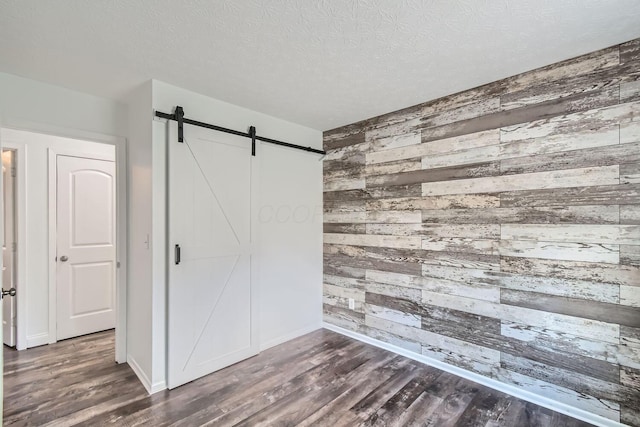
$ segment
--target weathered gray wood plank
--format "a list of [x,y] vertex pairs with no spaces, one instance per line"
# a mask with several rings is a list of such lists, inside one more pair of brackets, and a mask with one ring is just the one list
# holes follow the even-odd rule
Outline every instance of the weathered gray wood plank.
[[369,223],[365,225],[367,234],[383,234],[403,236],[408,235],[428,236],[432,238],[454,238],[485,239],[497,239],[500,235],[500,226],[497,224],[437,224],[430,223],[414,224],[381,224]]
[[533,292],[557,296],[582,299],[590,301],[596,301],[616,304],[621,302],[622,298],[621,291],[622,286],[616,284],[570,279],[561,279],[549,277],[531,276],[516,274],[501,273],[495,280],[500,287],[508,289]]
[[501,227],[501,240],[537,240],[551,242],[568,242],[589,243],[619,245],[640,245],[640,226],[632,225],[610,225],[596,224],[590,225],[564,224],[560,225],[556,224],[537,225],[531,224],[503,224]]
[[339,133],[337,132],[332,134],[327,132],[324,136],[323,141],[323,148],[325,151],[334,150],[352,145],[363,143],[365,142],[365,136],[364,132],[360,132],[351,134],[347,133]]
[[640,267],[640,247],[636,241],[634,245],[620,245],[620,264],[628,265],[638,267]]
[[366,246],[372,246],[394,248],[420,249],[422,240],[420,236],[397,236],[375,235],[351,234],[328,234],[324,234],[323,243],[343,245]]
[[640,282],[640,268],[632,266],[622,266],[613,264],[589,262],[571,261],[552,259],[542,259],[507,257],[501,257],[501,271],[518,274],[526,273],[526,274],[545,277],[553,277],[561,279],[571,279],[584,280],[596,282],[633,286]]
[[620,123],[620,144],[625,144],[637,142],[640,142],[640,121],[635,117],[635,121]]
[[620,63],[636,63],[640,62],[640,40],[636,39],[625,43],[621,44],[619,48],[620,52]]
[[[568,151],[598,148],[620,144],[620,125],[616,123],[608,123],[600,127],[593,126],[587,127],[581,127],[570,133],[565,132],[524,139],[512,139],[516,136],[512,133],[517,131],[505,131],[502,136],[503,141],[500,147],[500,160],[507,160],[522,157],[529,157],[563,153]],[[526,137],[526,134],[521,134],[517,137]]]
[[502,174],[517,174],[599,166],[620,165],[621,183],[631,183],[633,178],[638,172],[634,171],[631,164],[640,162],[640,142],[596,148],[584,149],[565,152],[507,159],[500,162],[500,169]]
[[355,211],[337,212],[325,212],[323,215],[323,219],[325,224],[330,223],[354,223],[352,224],[366,223],[367,216],[365,211]]
[[628,102],[640,100],[640,80],[635,81],[620,83],[620,98],[621,102]]
[[501,240],[499,246],[500,256],[567,260],[617,264],[621,261],[619,245],[605,244],[572,243],[558,242],[534,241],[522,240]]
[[410,159],[376,164],[367,164],[365,167],[365,172],[367,176],[380,175],[393,174],[403,172],[415,171],[421,169],[421,157],[418,157]]
[[599,61],[604,60],[608,66],[599,69],[595,69],[585,73],[586,69],[582,68],[583,73],[576,75],[571,75],[555,80],[543,80],[535,85],[529,85],[521,90],[509,92],[501,96],[501,105],[503,109],[511,109],[562,98],[605,88],[616,86],[627,76],[620,72],[619,61],[619,53],[614,49],[610,49],[609,53],[598,58]]
[[495,176],[500,174],[500,164],[496,162],[485,163],[423,170],[397,173],[398,174],[370,176],[366,178],[366,187],[370,188],[399,185],[404,185],[427,182],[444,181],[476,177],[480,177]]
[[[374,130],[366,133],[366,138],[371,142],[371,152],[387,151],[392,149],[420,144],[421,140],[420,132],[412,132],[400,134],[391,133],[390,135],[388,129],[385,129],[380,132]],[[389,134],[388,136],[379,136],[382,134],[386,135]]]
[[481,208],[498,207],[500,203],[500,196],[492,194],[475,194],[471,195],[462,195],[423,197],[411,197],[367,200],[366,205],[368,210],[372,211],[379,210],[413,210],[430,209]]
[[595,72],[608,69],[615,67],[621,62],[627,62],[620,59],[624,55],[617,46],[613,46],[583,55],[564,61],[519,74],[515,76],[505,79],[506,85],[504,89],[504,93],[510,93],[522,90],[529,87],[536,87],[548,82],[563,82],[559,85],[563,85],[564,79],[585,75],[591,75]]
[[620,224],[640,225],[640,205],[625,205],[620,207]]
[[327,257],[323,257],[324,268],[323,270],[326,274],[330,274],[350,278],[365,278],[365,269],[356,267],[352,267],[347,265],[342,265],[335,263],[329,264]]
[[620,304],[640,308],[640,282],[638,286],[630,286],[620,285]]
[[498,287],[482,283],[480,284],[476,283],[462,284],[456,282],[456,281],[438,278],[403,275],[386,272],[374,272],[368,271],[366,276],[369,280],[373,280],[380,283],[385,283],[414,289],[427,290],[434,292],[452,295],[458,295],[476,299],[497,302],[500,300],[500,291]]
[[324,181],[323,186],[323,191],[327,192],[332,191],[339,191],[359,189],[364,189],[366,185],[365,179],[357,177],[349,179],[340,178],[335,180],[329,181]]
[[637,406],[630,407],[628,406],[622,405],[620,409],[620,422],[628,425],[635,426],[640,425],[640,411],[638,411]]
[[428,128],[440,126],[464,120],[471,119],[487,115],[501,110],[501,98],[497,96],[495,97],[489,97],[481,99],[453,108],[436,112],[432,114],[423,116],[421,120],[421,124],[423,128]]
[[631,156],[629,160],[635,163],[621,164],[620,167],[620,184],[636,184],[640,183],[640,161],[634,160]]
[[353,212],[362,212],[366,211],[366,205],[364,201],[360,200],[336,201],[338,200],[323,200],[323,212],[326,213]]
[[[598,360],[591,357],[577,354],[568,351],[564,348],[554,348],[542,343],[521,340],[517,338],[501,335],[500,325],[495,326],[496,319],[470,314],[455,310],[445,309],[428,305],[422,305],[422,328],[429,331],[500,351],[502,353],[516,356],[525,355],[529,360],[581,373],[589,377],[615,383],[619,382],[619,366],[605,359]],[[615,346],[611,345],[609,349]]]
[[420,275],[421,270],[420,264],[446,265],[467,268],[483,268],[489,270],[498,270],[500,263],[500,257],[496,255],[477,254],[460,252],[448,252],[421,250],[411,250],[391,248],[367,247],[367,257],[372,260],[399,262],[407,262],[416,265],[418,271],[416,275]]
[[422,239],[422,249],[437,251],[463,252],[487,254],[495,255],[498,254],[498,240],[463,238],[450,237],[448,238],[439,238],[430,237]]
[[562,188],[516,191],[508,191],[500,194],[501,207],[534,206],[567,206],[590,205],[617,205],[640,204],[640,184],[614,185],[601,185],[595,182],[593,186],[584,186],[569,188]]
[[571,96],[561,99],[556,99],[507,111],[503,111],[480,117],[461,121],[432,128],[422,129],[422,140],[425,142],[477,132],[505,127],[568,114],[574,112],[599,108],[617,104],[619,97],[619,87],[615,87]]
[[341,233],[358,234],[362,234],[366,233],[366,224],[341,223],[325,223],[323,226],[323,233]]
[[377,153],[367,153],[366,160],[367,165],[385,163],[402,160],[410,159],[418,157],[442,155],[453,151],[466,150],[492,145],[500,144],[500,132],[497,130],[492,130],[466,135],[462,135],[450,138],[442,139],[432,143],[426,143],[393,149]]
[[593,397],[562,386],[557,385],[503,368],[495,371],[494,378],[507,383],[516,385],[526,390],[569,405],[578,408],[600,415],[606,418],[612,419],[617,421],[619,417],[620,405],[615,402]]
[[558,224],[562,223],[575,224],[617,224],[619,220],[618,205],[602,205],[598,206],[563,206],[541,207],[521,207],[474,209],[423,210],[422,211],[422,221],[429,223],[458,224],[514,224],[518,223],[537,224]]
[[327,161],[326,164],[340,164],[339,168],[333,165],[331,170],[325,168],[323,172],[323,182],[327,182],[336,181],[342,179],[356,179],[364,175],[365,169],[363,165],[356,165],[345,162],[335,160],[333,161]]
[[422,216],[420,210],[377,210],[373,211],[369,210],[367,213],[367,225],[380,223],[389,224],[418,224],[422,222]]
[[422,195],[427,196],[459,194],[468,194],[494,192],[504,192],[540,189],[575,187],[593,185],[614,185],[620,182],[618,165],[609,166],[582,168],[558,171],[539,172],[522,174],[510,176],[504,176],[464,179],[447,182],[422,183]]
[[546,313],[524,307],[513,306],[485,301],[481,303],[474,299],[458,296],[453,296],[422,290],[422,303],[464,311],[475,314],[499,319],[512,322],[525,322],[531,326],[541,327],[574,335],[616,344],[620,333],[620,326],[590,319],[586,319],[557,313],[545,312]]
[[617,104],[577,112],[570,114],[560,115],[545,119],[532,121],[526,124],[502,127],[500,139],[502,143],[514,141],[547,138],[556,135],[568,134],[573,135],[577,133],[589,132],[589,129],[600,129],[640,119],[640,103],[636,102]]
[[[624,326],[620,326],[620,343],[608,343],[589,337],[581,337],[564,332],[551,330],[543,327],[537,327],[517,322],[503,321],[501,323],[501,334],[506,337],[527,343],[527,345],[549,350],[562,352],[568,355],[567,357],[577,356],[609,362],[617,371],[619,366],[640,367],[640,350],[628,345],[624,340]],[[593,365],[592,363],[579,362],[586,368]],[[590,374],[598,378],[608,379],[601,375]]]
[[500,303],[567,315],[587,319],[591,319],[605,322],[633,327],[640,327],[640,309],[609,303],[557,296],[540,293],[508,289],[501,289],[500,298]]
[[364,313],[359,313],[347,308],[343,308],[326,304],[323,304],[323,314],[325,318],[329,319],[332,323],[345,328],[353,330],[357,330],[358,326],[364,322]]
[[501,366],[510,371],[515,372],[553,384],[573,390],[586,396],[593,396],[599,399],[611,401],[629,405],[640,400],[640,390],[632,388],[622,384],[614,383],[601,380],[553,366],[543,366],[539,363],[524,357],[513,356],[508,354],[501,355]]

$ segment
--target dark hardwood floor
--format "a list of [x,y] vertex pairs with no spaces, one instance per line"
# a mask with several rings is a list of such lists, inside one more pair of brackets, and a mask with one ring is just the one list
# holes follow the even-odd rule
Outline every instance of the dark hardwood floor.
[[176,389],[148,396],[130,368],[113,362],[114,334],[107,331],[20,352],[4,347],[4,425],[76,425],[99,426],[105,425],[246,426],[326,426],[390,425],[402,426],[583,426],[587,424],[436,369],[326,330],[320,330],[263,352],[257,356]]

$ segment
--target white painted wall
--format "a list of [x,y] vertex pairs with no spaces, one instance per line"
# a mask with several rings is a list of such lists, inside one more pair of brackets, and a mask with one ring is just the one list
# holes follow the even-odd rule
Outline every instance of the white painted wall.
[[0,72],[0,126],[27,129],[35,127],[40,128],[44,125],[49,125],[59,136],[71,136],[63,134],[69,130],[82,131],[122,137],[127,135],[127,106],[115,101],[36,81]]
[[[258,152],[260,167],[260,198],[258,208],[258,260],[260,297],[260,348],[265,349],[316,329],[321,321],[322,313],[322,162],[319,155],[279,147],[269,144],[261,144]],[[283,137],[283,141],[290,141],[320,149],[322,144],[312,140],[299,140]],[[271,137],[266,131],[258,134]]]
[[129,264],[127,312],[127,361],[148,390],[151,390],[152,354],[152,256],[152,157],[152,109],[151,105],[152,99],[151,82],[149,81],[132,91],[128,96],[129,114],[129,144],[128,148],[129,176],[129,213],[128,217],[129,233]]
[[[88,155],[93,155],[115,159],[115,147],[110,145],[3,128],[1,137],[3,146],[19,149],[18,157],[23,154],[25,163],[26,203],[27,208],[25,221],[26,236],[18,236],[19,244],[24,244],[26,252],[25,260],[26,264],[23,276],[18,278],[18,288],[20,292],[21,304],[27,315],[19,314],[18,325],[18,336],[21,346],[32,347],[45,344],[56,339],[50,335],[49,324],[49,241],[48,205],[49,201],[48,149],[58,152],[66,150],[80,150]],[[22,319],[26,321],[26,325],[21,324]]]
[[[261,217],[257,234],[260,301],[260,348],[264,349],[321,327],[322,303],[322,165],[318,155],[260,143],[258,150],[261,177],[259,204],[256,208]],[[176,105],[183,106],[188,118],[246,131],[249,125],[256,126],[259,135],[316,148],[322,147],[322,132],[223,102],[153,80],[153,108],[170,114]],[[166,339],[165,319],[166,265],[166,217],[165,213],[166,177],[166,144],[164,123],[156,123],[153,128],[153,260],[153,370],[150,381],[157,386],[164,383],[166,367],[165,353]]]

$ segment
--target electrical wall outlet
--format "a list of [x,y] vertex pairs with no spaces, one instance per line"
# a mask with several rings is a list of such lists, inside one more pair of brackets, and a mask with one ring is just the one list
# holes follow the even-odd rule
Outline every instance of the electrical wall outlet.
[[353,310],[354,308],[355,310],[355,300],[352,298],[350,298],[348,299],[349,303],[349,309]]

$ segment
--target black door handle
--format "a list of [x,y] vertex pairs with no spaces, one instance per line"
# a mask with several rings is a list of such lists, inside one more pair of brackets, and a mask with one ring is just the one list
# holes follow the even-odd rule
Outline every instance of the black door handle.
[[12,296],[12,297],[16,295],[16,289],[12,287],[8,290],[6,290],[3,288],[1,292],[1,296],[0,299],[5,297],[6,296]]
[[175,246],[175,263],[176,265],[180,264],[181,258],[181,249],[179,245],[177,243]]

